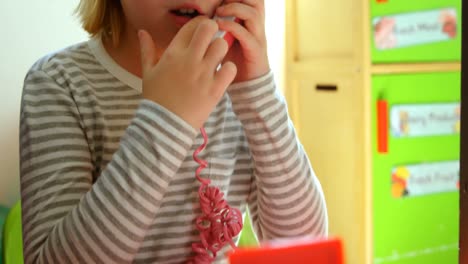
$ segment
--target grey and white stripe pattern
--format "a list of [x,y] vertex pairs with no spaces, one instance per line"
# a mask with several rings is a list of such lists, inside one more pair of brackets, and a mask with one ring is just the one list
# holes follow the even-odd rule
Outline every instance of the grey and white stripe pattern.
[[[199,239],[193,220],[200,211],[196,194],[199,184],[193,175],[197,166],[192,157],[193,152],[203,141],[199,133],[177,116],[153,102],[142,100],[140,92],[110,73],[89,47],[88,43],[81,43],[43,58],[34,65],[26,76],[21,107],[20,141],[24,255],[26,263],[184,263],[192,255],[191,244]],[[259,240],[308,234],[326,237],[328,220],[322,191],[288,117],[285,102],[276,91],[272,73],[256,80],[232,85],[205,124],[210,143],[200,156],[211,164],[201,173],[224,191],[230,204],[245,212],[248,203]]]

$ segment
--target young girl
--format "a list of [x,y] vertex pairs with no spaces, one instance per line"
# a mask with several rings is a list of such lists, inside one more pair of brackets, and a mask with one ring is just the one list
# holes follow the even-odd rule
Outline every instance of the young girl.
[[[322,190],[288,117],[286,103],[276,89],[267,58],[264,0],[229,0],[221,5],[221,0],[81,0],[78,11],[85,29],[92,35],[91,39],[42,58],[29,71],[25,80],[21,111],[21,181],[23,224],[24,257],[26,263],[174,263],[222,261],[230,248],[228,240],[238,232],[229,232],[242,219],[236,219],[237,208],[244,213],[248,204],[258,240],[307,235],[322,237],[327,235],[327,215]],[[200,206],[200,195],[209,195],[195,175],[200,165],[191,155],[204,143],[204,135],[199,131],[206,132],[209,144],[197,156],[209,164],[198,175],[220,189],[230,206],[222,217],[232,217],[221,227],[224,241],[219,252],[205,241],[202,228],[210,225]],[[211,42],[217,29],[230,31],[238,42],[228,51],[226,42],[221,39]],[[229,21],[215,21],[208,18],[216,14],[222,16],[234,16],[242,20],[241,24]],[[218,64],[223,61],[222,67],[217,71]]]

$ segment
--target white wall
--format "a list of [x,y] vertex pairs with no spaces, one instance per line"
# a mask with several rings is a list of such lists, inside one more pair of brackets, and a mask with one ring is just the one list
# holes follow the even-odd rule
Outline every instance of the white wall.
[[285,54],[285,0],[264,0],[266,5],[266,29],[268,45],[268,52],[270,63],[272,69],[275,74],[276,81],[278,86],[284,91],[284,76]]
[[81,29],[72,13],[79,0],[16,0],[14,1],[3,1],[0,11],[0,34],[1,42],[0,56],[1,60],[0,67],[1,92],[0,103],[0,125],[1,129],[0,144],[0,191],[0,204],[11,205],[19,198],[19,145],[18,141],[19,125],[19,112],[20,100],[24,76],[29,68],[36,60],[50,52],[86,39],[87,35]]
[[[0,125],[1,129],[0,144],[0,189],[0,204],[11,205],[19,198],[19,114],[20,100],[24,76],[29,68],[36,60],[50,52],[87,39],[87,35],[80,27],[72,12],[80,0],[16,0],[14,1],[4,1],[0,10],[0,31],[1,41],[0,58],[2,58],[0,65],[0,78],[2,86],[0,90],[3,94],[0,98]],[[284,0],[265,0],[267,11],[267,33],[269,44],[270,61],[277,78],[278,84],[283,82],[282,72],[284,41]]]

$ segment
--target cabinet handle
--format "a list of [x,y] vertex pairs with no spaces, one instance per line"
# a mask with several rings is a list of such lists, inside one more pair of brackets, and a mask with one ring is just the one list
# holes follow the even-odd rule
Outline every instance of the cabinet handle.
[[321,91],[337,91],[338,89],[337,85],[327,85],[317,84],[316,86],[316,90]]

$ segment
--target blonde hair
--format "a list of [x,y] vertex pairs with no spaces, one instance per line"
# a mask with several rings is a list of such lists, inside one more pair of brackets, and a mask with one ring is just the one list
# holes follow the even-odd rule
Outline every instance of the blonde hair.
[[88,32],[91,36],[95,36],[99,34],[102,34],[104,38],[110,38],[116,47],[118,44],[123,30],[124,22],[124,16],[121,4],[119,0],[81,0],[75,11],[81,22],[83,29]]

